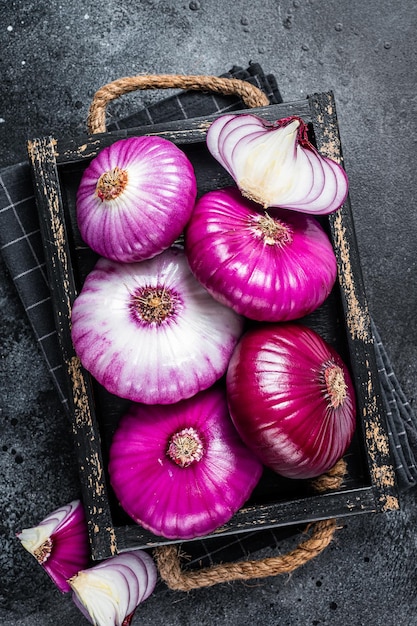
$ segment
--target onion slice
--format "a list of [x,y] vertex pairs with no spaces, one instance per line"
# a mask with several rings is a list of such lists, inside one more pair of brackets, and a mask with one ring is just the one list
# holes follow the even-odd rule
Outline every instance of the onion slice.
[[259,321],[284,321],[302,317],[310,313],[320,306],[328,296],[336,280],[337,264],[334,251],[328,236],[314,216],[283,209],[272,210],[268,213],[261,213],[255,204],[244,198],[236,188],[231,187],[206,193],[198,201],[185,232],[185,248],[189,264],[194,275],[217,300],[245,317]]
[[[219,147],[219,153],[223,165],[229,172],[232,166],[231,160],[232,152],[237,142],[247,140],[253,140],[253,138],[263,134],[264,126],[261,119],[251,115],[238,115],[232,114],[227,117],[226,123],[221,125],[220,131],[218,137],[217,143]],[[246,118],[242,123],[242,117]],[[210,145],[214,145],[212,140]]]
[[127,413],[121,418],[110,448],[109,473],[111,485],[122,507],[135,522],[157,535],[172,539],[191,539],[211,533],[227,522],[249,497],[262,474],[262,465],[242,442],[230,420],[224,387],[217,385],[186,400],[170,405],[153,405],[133,404]]
[[[140,574],[140,585],[137,592],[140,603],[141,602],[148,598],[151,594],[156,584],[157,578],[157,574],[152,557],[147,552],[140,550],[132,552],[127,552],[117,555],[117,567],[126,566],[136,570],[137,568],[138,578]],[[98,568],[106,567],[107,560],[95,566]]]
[[108,559],[88,569],[79,572],[68,581],[73,593],[73,601],[87,619],[96,626],[125,626],[130,623],[137,606],[150,596],[156,586],[157,574],[156,566],[152,558],[142,550],[134,550]]
[[316,477],[330,469],[344,454],[352,439],[356,423],[356,407],[355,392],[348,368],[338,353],[314,331],[301,324],[278,324],[260,325],[248,331],[241,339],[230,361],[226,379],[229,410],[234,424],[243,440],[265,465],[282,475],[291,478],[304,479]]
[[72,338],[75,349],[83,365],[109,392],[132,401],[153,404],[176,402],[214,384],[226,371],[230,357],[243,329],[243,319],[235,312],[217,302],[192,275],[184,251],[179,248],[172,248],[149,260],[133,264],[121,264],[101,257],[87,279],[73,305],[72,314]]
[[197,188],[193,166],[183,151],[172,142],[159,136],[142,136],[119,140],[100,151],[83,172],[76,199],[76,215],[81,237],[99,255],[121,262],[134,262],[150,258],[171,246],[181,233],[193,209]]
[[37,526],[24,529],[17,534],[17,538],[21,541],[23,547],[34,556],[62,593],[70,591],[67,580],[81,569],[87,567],[89,560],[89,547],[87,527],[83,506],[80,500],[74,500],[68,504],[58,508],[43,519]]
[[279,207],[314,214],[329,214],[340,208],[346,199],[348,191],[348,180],[344,169],[336,162],[321,155],[308,139],[308,126],[299,116],[290,116],[271,123],[251,114],[237,115],[229,114],[217,118],[208,129],[206,142],[210,152],[229,173],[244,196],[256,202],[265,208]]

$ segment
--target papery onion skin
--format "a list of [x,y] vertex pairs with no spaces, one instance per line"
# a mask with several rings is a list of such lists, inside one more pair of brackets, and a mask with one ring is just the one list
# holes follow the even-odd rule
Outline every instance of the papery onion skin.
[[321,155],[308,139],[308,126],[299,116],[290,116],[271,123],[252,114],[227,114],[216,119],[207,130],[207,146],[212,155],[231,175],[243,195],[257,202],[265,208],[278,207],[314,214],[329,214],[339,209],[346,200],[348,192],[348,178],[342,166],[335,161]]
[[[82,289],[72,308],[72,338],[75,349],[84,367],[112,394],[132,401],[150,404],[163,404],[176,402],[214,384],[226,371],[229,359],[243,330],[243,318],[230,309],[217,302],[192,275],[184,251],[180,248],[172,248],[149,260],[134,264],[122,264],[101,258],[86,279]],[[147,321],[139,317],[138,309],[148,316]],[[151,289],[156,289],[154,300]],[[160,307],[153,305],[160,300]]]
[[81,570],[68,581],[73,591],[73,601],[86,618],[95,626],[126,626],[131,623],[132,618],[137,606],[147,599],[154,590],[157,579],[157,573],[156,566],[152,558],[142,550],[133,550],[110,558],[86,570]]
[[[122,417],[113,439],[110,450],[109,473],[111,484],[123,508],[133,520],[156,535],[172,539],[190,539],[202,536],[214,531],[227,522],[249,497],[260,478],[263,468],[256,456],[244,445],[232,424],[228,411],[224,386],[219,384],[174,405],[156,406],[132,405],[131,409]],[[183,468],[167,455],[172,436],[189,428],[197,434],[203,445],[203,456]]]
[[[135,262],[152,257],[171,246],[181,233],[193,209],[197,191],[197,186],[193,166],[184,152],[169,140],[156,136],[142,136],[119,140],[100,151],[83,172],[76,199],[76,217],[81,236],[85,243],[101,256],[122,262]],[[113,193],[109,184],[108,198],[98,191],[105,174],[113,181],[123,174],[124,178]]]
[[87,526],[84,510],[80,500],[75,500],[67,505],[60,507],[48,515],[35,527],[24,529],[16,534],[23,546],[27,550],[34,556],[56,585],[62,593],[71,591],[67,580],[81,569],[87,567],[89,560],[89,544]]
[[248,331],[241,339],[230,361],[226,379],[229,409],[234,424],[243,440],[264,464],[279,474],[290,478],[303,479],[316,477],[330,469],[344,454],[352,440],[356,421],[356,404],[354,387],[347,367],[337,352],[314,331],[301,324],[281,324],[261,325]]
[[292,211],[281,209],[270,215],[258,210],[254,203],[244,198],[235,187],[231,187],[206,193],[198,200],[185,232],[185,249],[191,269],[195,276],[218,301],[246,317],[258,321],[287,321],[305,316],[320,306],[331,292],[337,276],[337,263],[334,251],[328,236],[315,217]]

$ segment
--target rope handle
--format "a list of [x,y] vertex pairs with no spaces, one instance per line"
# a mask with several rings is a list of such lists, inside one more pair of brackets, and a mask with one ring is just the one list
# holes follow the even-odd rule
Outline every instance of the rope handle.
[[[331,542],[337,527],[335,519],[329,519],[307,525],[304,533],[310,532],[309,538],[302,542],[293,550],[285,554],[263,559],[216,565],[198,570],[186,570],[182,568],[182,560],[185,556],[178,547],[171,545],[162,546],[155,549],[154,554],[160,575],[170,589],[181,591],[187,591],[230,581],[269,577],[291,572],[320,554]],[[269,105],[269,100],[264,92],[244,80],[200,75],[193,76],[175,75],[140,75],[120,78],[103,86],[96,92],[90,105],[87,122],[88,131],[93,134],[106,132],[106,108],[108,103],[127,93],[138,90],[179,88],[189,90],[203,91],[240,96],[248,109]],[[323,492],[340,487],[346,474],[346,463],[342,458],[333,468],[311,483],[316,492]]]
[[[170,589],[178,591],[189,591],[193,589],[211,586],[222,583],[240,580],[247,580],[270,577],[292,572],[321,553],[330,543],[336,530],[336,520],[331,519],[315,523],[311,536],[305,541],[301,543],[293,550],[286,554],[263,559],[216,565],[195,571],[186,571],[181,569],[181,559],[185,556],[174,546],[165,546],[155,549],[155,559],[161,577]],[[306,532],[311,528],[307,527]]]
[[87,121],[88,132],[92,134],[106,132],[106,125],[105,116],[107,103],[118,98],[124,94],[138,90],[179,88],[188,90],[209,91],[226,95],[238,95],[249,108],[261,107],[269,105],[269,100],[265,93],[255,86],[243,80],[232,78],[224,78],[206,75],[140,75],[120,78],[101,87],[95,94],[90,106]]
[[[182,561],[187,556],[177,547],[172,545],[159,547],[154,550],[154,555],[160,575],[170,589],[178,591],[188,591],[227,582],[269,577],[291,572],[303,565],[317,556],[330,544],[337,529],[336,519],[329,519],[307,525],[303,534],[310,533],[309,537],[303,541],[293,550],[285,554],[257,560],[250,560],[234,563],[220,564],[198,570],[186,570],[182,568]],[[313,488],[319,492],[323,492],[340,487],[346,474],[346,463],[342,458],[333,468],[312,482]]]

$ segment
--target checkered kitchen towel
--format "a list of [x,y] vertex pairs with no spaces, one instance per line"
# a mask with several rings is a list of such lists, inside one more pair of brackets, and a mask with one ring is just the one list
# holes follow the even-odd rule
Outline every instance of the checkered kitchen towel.
[[[0,249],[9,272],[18,292],[43,354],[64,408],[68,410],[66,387],[54,321],[52,306],[30,170],[28,163],[20,163],[0,171]],[[381,382],[383,400],[386,409],[390,438],[399,487],[404,490],[414,487],[417,480],[417,419],[396,377],[377,330],[373,324],[377,360]],[[126,128],[235,110],[245,106],[239,97],[217,95],[195,92],[182,92],[177,95],[166,98],[122,120],[109,124],[108,130]],[[259,64],[253,63],[246,69],[234,66],[225,76],[247,80],[264,91],[272,103],[281,103],[282,99],[274,76],[264,74]],[[217,548],[221,553],[225,548],[229,556],[232,544],[242,554],[242,542],[229,537]],[[270,545],[274,533],[258,534],[256,538],[257,544],[264,536],[265,545]]]

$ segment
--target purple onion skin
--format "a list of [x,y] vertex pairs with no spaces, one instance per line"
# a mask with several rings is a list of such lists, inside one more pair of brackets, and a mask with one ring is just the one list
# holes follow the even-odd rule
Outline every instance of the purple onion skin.
[[328,296],[335,282],[337,274],[337,263],[333,248],[326,233],[314,217],[283,209],[272,209],[269,214],[280,222],[291,232],[291,241],[278,245],[269,245],[254,227],[254,220],[263,214],[251,201],[245,199],[236,188],[232,187],[207,193],[198,200],[185,232],[186,253],[191,269],[195,276],[218,301],[251,320],[272,322],[294,320],[310,313],[320,306]]
[[[109,472],[111,484],[123,508],[135,522],[157,535],[172,539],[190,539],[202,536],[214,531],[227,522],[249,497],[260,478],[263,465],[243,443],[234,428],[229,416],[224,388],[217,385],[188,399],[172,405],[156,406],[132,405],[131,409],[122,417],[112,442],[110,452]],[[185,428],[193,428],[199,434],[204,450],[202,458],[186,467],[179,466],[166,454],[171,436]]]
[[52,533],[51,538],[53,546],[53,553],[49,559],[43,564],[45,570],[62,592],[69,592],[70,588],[67,580],[79,570],[87,566],[89,562],[90,547],[89,544],[87,524],[83,507],[79,506],[60,528],[56,533]]
[[[121,262],[134,262],[153,257],[173,244],[183,230],[191,214],[195,202],[197,187],[193,166],[183,151],[170,141],[158,136],[142,136],[119,140],[105,148],[93,159],[84,172],[77,192],[76,203],[76,217],[81,236],[85,243],[101,256]],[[128,172],[127,188],[115,199],[103,200],[96,193],[97,184],[102,174],[112,170],[116,167]]]
[[48,515],[35,527],[24,529],[16,534],[23,545],[36,559],[62,593],[71,591],[67,580],[76,574],[79,570],[88,567],[90,551],[87,524],[83,507],[81,501],[76,500],[62,506]]
[[[264,464],[279,474],[290,478],[303,479],[316,477],[330,469],[343,456],[351,441],[355,429],[356,405],[354,389],[347,366],[333,348],[316,333],[300,324],[281,324],[261,325],[248,331],[241,339],[230,361],[226,379],[229,408],[233,423],[246,444]],[[331,406],[324,378],[325,366],[337,366],[341,369],[346,387],[344,400],[337,406]]]

